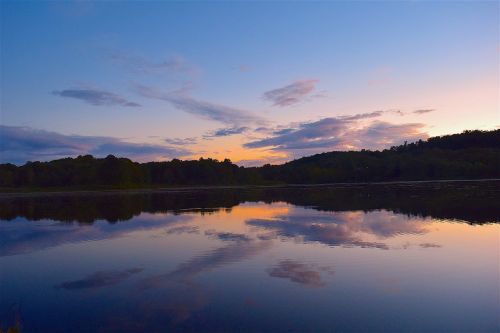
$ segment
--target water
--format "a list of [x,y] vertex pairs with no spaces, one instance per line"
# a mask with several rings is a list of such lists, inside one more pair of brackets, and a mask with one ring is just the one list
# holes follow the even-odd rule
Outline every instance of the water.
[[499,182],[458,183],[264,189],[205,190],[149,193],[21,196],[0,197],[0,270],[1,274],[0,325],[3,329],[18,325],[22,332],[200,332],[405,332],[499,332],[499,239],[500,231]]

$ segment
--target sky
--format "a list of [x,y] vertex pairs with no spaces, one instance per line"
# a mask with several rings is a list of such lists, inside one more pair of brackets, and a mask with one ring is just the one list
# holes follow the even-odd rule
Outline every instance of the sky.
[[500,128],[499,97],[499,1],[384,1],[210,2],[117,1],[88,2],[0,1],[1,67],[0,161],[21,164],[27,161],[46,160],[89,154],[101,157],[111,154],[141,162],[155,160],[214,158],[221,160],[227,158],[240,165],[249,166],[278,163],[326,151],[341,150],[382,149],[408,141],[474,129],[487,130]]

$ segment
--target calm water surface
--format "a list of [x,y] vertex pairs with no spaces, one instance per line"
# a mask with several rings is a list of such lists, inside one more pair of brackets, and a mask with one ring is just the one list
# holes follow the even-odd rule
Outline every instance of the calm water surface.
[[0,325],[3,329],[19,324],[22,332],[185,332],[390,332],[499,332],[499,290],[500,182],[472,183],[235,190],[202,190],[190,192],[24,196],[0,198]]

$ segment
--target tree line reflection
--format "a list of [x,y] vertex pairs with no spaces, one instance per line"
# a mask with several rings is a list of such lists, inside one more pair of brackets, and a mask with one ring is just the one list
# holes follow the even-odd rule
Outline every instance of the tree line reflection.
[[267,203],[284,202],[299,206],[309,207],[323,211],[360,211],[386,210],[405,215],[465,221],[469,223],[482,223],[497,222],[500,215],[500,206],[497,204],[500,198],[500,181],[487,182],[387,184],[338,186],[332,187],[304,187],[200,190],[168,192],[149,192],[73,194],[43,194],[35,196],[5,196],[0,199],[0,220],[10,220],[20,217],[33,221],[47,219],[58,221],[90,224],[98,220],[105,220],[111,223],[129,220],[142,213],[171,213],[175,214],[192,213],[207,214],[221,210],[228,210],[244,202],[262,202]]

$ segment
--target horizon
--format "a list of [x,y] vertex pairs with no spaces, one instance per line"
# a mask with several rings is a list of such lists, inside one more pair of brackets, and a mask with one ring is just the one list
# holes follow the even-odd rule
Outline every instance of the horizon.
[[[141,164],[145,164],[153,162],[170,162],[177,159],[183,162],[186,161],[196,161],[204,159],[207,160],[213,160],[217,162],[223,162],[227,160],[232,163],[240,167],[245,167],[249,168],[254,167],[262,167],[267,164],[278,166],[283,164],[301,159],[323,154],[334,153],[366,152],[383,152],[403,145],[416,143],[421,140],[411,142],[406,141],[400,145],[392,146],[378,149],[342,150],[338,150],[326,151],[303,156],[279,163],[268,163],[257,165],[242,165],[227,158],[220,159],[209,157],[203,157],[188,159],[179,159],[175,158],[158,161],[156,160],[135,161],[127,156],[123,156],[110,154],[103,156],[95,156],[91,154],[83,154],[75,156],[71,156],[61,157],[56,159],[43,161],[27,161],[23,163],[12,163],[8,162],[0,164],[13,164],[17,166],[22,166],[30,163],[43,162],[51,162],[71,158],[69,159],[74,159],[82,157],[89,156],[95,159],[103,159],[111,156],[118,159],[127,159]],[[478,131],[483,132],[492,132],[499,131],[500,129],[494,129],[492,130],[465,130],[460,133],[454,133],[441,136],[430,137],[427,139],[433,138],[450,136],[462,134]],[[426,140],[422,140],[422,141],[426,142]]]
[[210,158],[219,160],[230,159],[233,163],[244,166],[279,164],[306,156],[332,151],[386,149],[403,143],[471,130],[494,130],[499,128],[499,2],[409,2],[241,3],[103,2],[4,2],[0,4],[2,21],[0,163],[23,164],[28,161],[44,161],[89,154],[97,157],[122,156],[138,162]]

